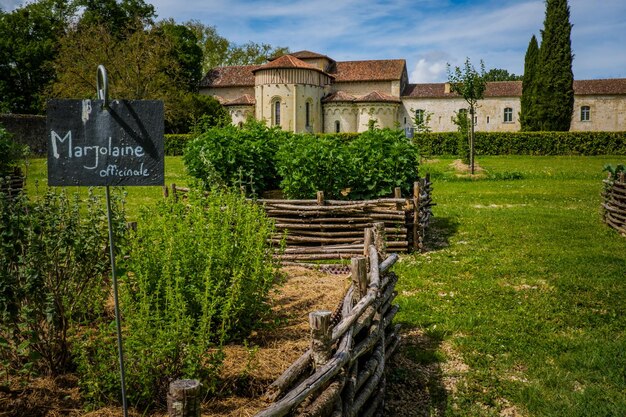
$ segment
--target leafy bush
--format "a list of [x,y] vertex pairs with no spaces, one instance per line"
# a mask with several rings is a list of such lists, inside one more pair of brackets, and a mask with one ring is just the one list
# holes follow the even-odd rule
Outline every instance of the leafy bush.
[[246,123],[243,128],[232,126],[220,128],[209,128],[198,137],[190,142],[185,151],[183,158],[188,172],[191,176],[201,179],[206,184],[222,183],[231,186],[246,185],[248,190],[253,194],[276,188],[278,183],[274,160],[277,144],[289,134],[277,128],[268,128],[262,123],[251,120]]
[[617,180],[619,176],[624,174],[625,172],[626,174],[626,165],[622,164],[618,164],[615,166],[608,164],[603,167],[603,172],[608,172],[609,174],[609,179],[613,181]]
[[213,97],[201,94],[180,91],[175,95],[171,97],[171,105],[166,106],[165,123],[165,131],[174,134],[182,134],[190,132],[194,125],[201,120],[207,126],[228,126],[232,121],[227,109],[220,104],[218,100]]
[[350,199],[367,199],[392,195],[395,187],[401,187],[404,195],[409,195],[412,190],[413,181],[417,180],[419,155],[416,147],[412,144],[411,140],[406,138],[403,131],[383,129],[365,131],[347,145],[347,154],[353,159],[349,165],[353,168],[348,186],[351,190],[349,195]]
[[285,195],[291,198],[314,198],[317,191],[323,190],[328,198],[341,198],[341,190],[349,186],[351,177],[354,170],[354,162],[348,153],[347,145],[330,135],[320,136],[302,134],[300,135],[290,135],[286,141],[282,143],[276,156],[277,171],[282,178],[280,185]]
[[[71,199],[64,191],[56,192],[50,189],[45,196],[32,202],[21,196],[12,201],[0,193],[0,324],[0,357],[7,371],[16,372],[58,374],[71,368],[68,341],[68,335],[80,323],[92,320],[102,313],[104,302],[108,296],[108,287],[105,277],[110,268],[107,246],[108,230],[105,207],[100,198],[91,193],[84,203],[80,203],[77,194]],[[118,241],[124,231],[124,214],[119,204],[112,204],[113,222]]]
[[164,138],[164,147],[165,155],[170,156],[182,156],[187,145],[194,137],[190,134],[166,134]]
[[12,140],[12,136],[5,128],[0,125],[0,178],[4,177],[13,173],[18,166],[20,159],[27,155],[27,146],[20,145]]
[[[626,155],[626,132],[476,132],[475,141],[475,151],[477,155],[504,155],[508,154],[535,155]],[[439,133],[424,133],[416,134],[414,140],[422,152],[438,155],[452,155],[457,154],[457,137],[455,132],[443,132]]]
[[387,129],[373,129],[352,137],[328,135],[315,136],[309,135],[293,135],[286,141],[281,144],[277,157],[277,169],[282,178],[281,187],[286,195],[291,198],[314,198],[316,191],[322,190],[328,198],[366,199],[392,195],[394,187],[400,186],[406,194],[410,191],[413,182],[417,177],[418,155],[415,146],[404,136],[403,132]]
[[[215,386],[215,376],[222,362],[221,345],[226,341],[247,334],[267,308],[266,301],[275,280],[277,267],[267,242],[274,228],[260,206],[245,201],[240,194],[213,190],[208,196],[193,190],[185,202],[162,201],[156,208],[141,212],[137,233],[130,236],[126,272],[120,282],[120,298],[123,317],[128,394],[130,403],[145,407],[164,401],[168,382],[178,378],[199,378],[208,389]],[[98,330],[84,335],[76,346],[82,389],[95,404],[117,401],[117,363],[112,325],[104,322]]]

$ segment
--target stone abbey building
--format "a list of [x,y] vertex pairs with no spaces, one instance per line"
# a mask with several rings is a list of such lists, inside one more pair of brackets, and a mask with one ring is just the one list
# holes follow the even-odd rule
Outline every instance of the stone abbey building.
[[[296,132],[359,132],[367,130],[370,120],[375,120],[378,127],[413,127],[416,118],[428,122],[428,126],[433,132],[457,130],[452,120],[455,113],[466,107],[465,100],[450,92],[448,83],[409,84],[405,59],[352,61],[336,61],[324,55],[308,51],[300,51],[276,58],[263,65],[231,66],[214,68],[202,79],[200,93],[214,96],[228,109],[235,125],[242,123],[251,115],[260,120],[265,119],[269,125]],[[603,79],[599,80],[576,80],[574,84],[575,100],[571,131],[626,131],[626,79]],[[479,102],[475,122],[477,131],[516,131],[520,129],[519,116],[522,81],[488,82],[484,99]]]

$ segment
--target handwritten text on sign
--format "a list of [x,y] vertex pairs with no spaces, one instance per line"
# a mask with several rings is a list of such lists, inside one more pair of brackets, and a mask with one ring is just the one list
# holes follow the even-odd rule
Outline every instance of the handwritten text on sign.
[[55,186],[152,185],[164,185],[163,103],[159,101],[112,101],[107,108],[103,108],[103,100],[52,100],[48,102],[47,123],[47,131],[49,136],[48,157],[48,184]]

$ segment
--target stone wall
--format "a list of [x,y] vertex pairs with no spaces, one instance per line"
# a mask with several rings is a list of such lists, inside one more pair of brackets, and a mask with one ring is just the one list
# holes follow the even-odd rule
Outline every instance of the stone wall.
[[45,155],[47,152],[46,116],[9,114],[0,114],[0,124],[6,128],[6,130],[13,134],[15,141],[22,144],[28,145],[32,154],[39,155]]

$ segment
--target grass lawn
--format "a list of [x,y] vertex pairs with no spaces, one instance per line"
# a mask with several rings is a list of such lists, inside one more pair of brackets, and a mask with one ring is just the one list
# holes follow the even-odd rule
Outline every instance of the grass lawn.
[[[408,334],[419,332],[422,346],[406,344],[400,352],[413,362],[435,370],[422,388],[428,392],[427,409],[409,415],[484,416],[626,416],[626,240],[601,222],[600,199],[603,164],[624,162],[624,157],[553,157],[504,156],[478,158],[478,162],[485,170],[484,178],[479,180],[458,179],[450,165],[452,158],[441,158],[422,165],[421,172],[430,171],[434,182],[435,217],[430,232],[429,253],[403,256],[395,268],[400,276],[398,287],[401,311],[398,317]],[[141,206],[162,197],[160,187],[126,187],[129,217],[133,218]],[[30,195],[44,192],[35,183],[46,184],[46,164],[44,159],[34,159],[28,168],[27,188]],[[166,183],[187,184],[187,179],[180,157],[167,157],[166,162]],[[421,376],[396,367],[388,378],[388,385],[401,385],[402,379],[415,379]]]
[[[477,162],[486,170],[486,180],[458,179],[450,166],[452,159],[441,159],[422,165],[421,171],[431,171],[434,181],[435,218],[431,232],[430,253],[405,256],[396,268],[401,277],[398,287],[401,310],[399,319],[407,328],[418,329],[429,341],[432,350],[426,354],[418,349],[404,349],[411,361],[440,368],[439,376],[443,381],[430,381],[429,385],[449,388],[431,390],[430,407],[447,416],[626,416],[626,240],[601,222],[600,199],[604,163],[624,162],[624,157],[480,157]],[[396,378],[406,377],[400,368]]]

